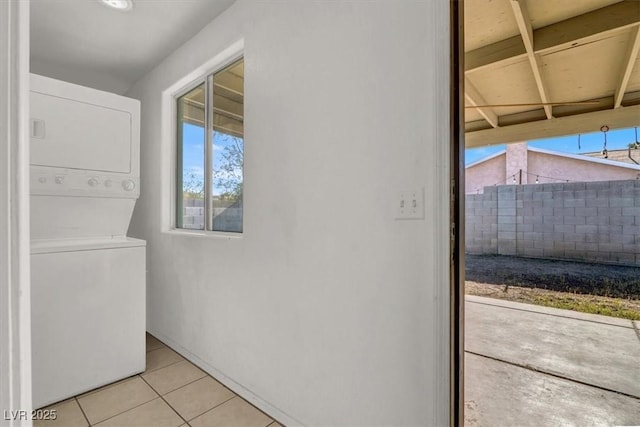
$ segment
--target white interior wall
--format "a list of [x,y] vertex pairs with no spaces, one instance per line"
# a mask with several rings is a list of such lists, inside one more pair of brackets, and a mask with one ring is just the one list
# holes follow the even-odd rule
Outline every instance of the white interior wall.
[[[448,425],[448,302],[449,4],[446,0],[399,2],[256,2],[240,0],[142,79],[126,94],[142,101],[141,192],[129,234],[148,240],[148,330],[218,376],[238,392],[285,423],[313,425]],[[173,135],[162,135],[162,91],[240,39],[245,39],[245,172],[244,233],[241,238],[203,237],[163,231],[169,209],[167,186],[172,164],[161,141],[173,141]],[[424,186],[425,220],[394,220],[397,190]]]
[[29,255],[28,125],[29,55],[29,2],[11,0],[0,2],[0,89],[0,400],[0,426],[31,426],[30,414],[31,406],[31,361]]

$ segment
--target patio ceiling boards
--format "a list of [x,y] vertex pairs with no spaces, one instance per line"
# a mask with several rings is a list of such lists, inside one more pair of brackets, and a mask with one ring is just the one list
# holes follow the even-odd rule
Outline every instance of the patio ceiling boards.
[[640,126],[640,0],[587,0],[575,1],[539,0],[466,0],[465,7],[465,113],[466,147],[506,143],[531,139],[600,131],[601,125],[608,125],[611,129]]

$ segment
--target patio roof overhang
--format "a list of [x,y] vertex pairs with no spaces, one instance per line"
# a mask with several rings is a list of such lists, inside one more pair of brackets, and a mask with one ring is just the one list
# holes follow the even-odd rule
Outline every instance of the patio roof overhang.
[[588,0],[559,2],[555,0],[466,0],[465,5],[465,118],[466,147],[472,147],[513,142],[532,139],[598,131],[604,124],[611,129],[640,126],[640,0]]

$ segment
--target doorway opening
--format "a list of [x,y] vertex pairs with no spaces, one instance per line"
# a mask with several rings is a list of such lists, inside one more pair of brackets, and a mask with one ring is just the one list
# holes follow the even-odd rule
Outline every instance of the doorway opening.
[[469,0],[462,5],[464,34],[458,41],[462,60],[452,75],[458,76],[463,107],[459,125],[464,129],[463,152],[451,153],[463,199],[453,205],[462,213],[464,242],[453,260],[467,269],[452,274],[460,279],[451,299],[460,311],[452,351],[464,360],[464,384],[458,383],[464,398],[457,402],[465,418],[458,424],[483,425],[635,424],[640,410],[640,382],[638,324],[640,317],[640,226],[640,156],[636,134],[640,121],[640,64],[638,60],[640,16],[639,2],[599,0],[558,4],[550,1],[501,0],[497,1]]

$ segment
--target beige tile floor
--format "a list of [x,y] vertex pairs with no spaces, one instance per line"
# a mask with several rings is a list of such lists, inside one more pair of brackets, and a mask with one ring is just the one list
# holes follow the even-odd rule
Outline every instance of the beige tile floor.
[[151,335],[147,334],[147,345],[146,372],[66,400],[50,406],[45,409],[55,409],[57,414],[56,420],[42,420],[34,422],[34,427],[85,427],[89,426],[110,427],[273,427],[281,427],[281,425],[237,395]]

